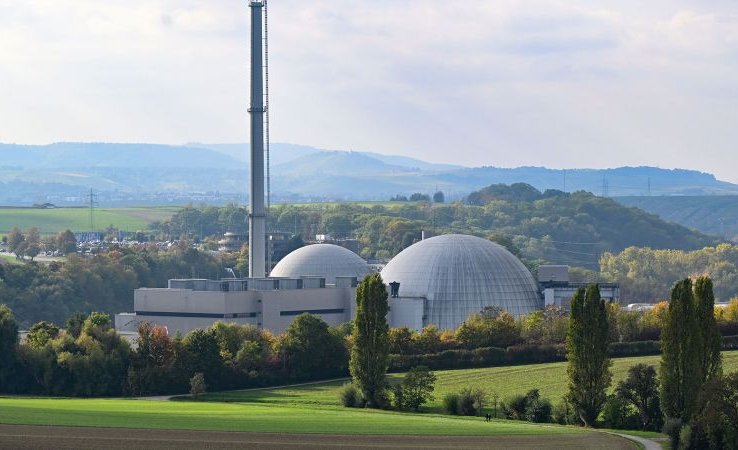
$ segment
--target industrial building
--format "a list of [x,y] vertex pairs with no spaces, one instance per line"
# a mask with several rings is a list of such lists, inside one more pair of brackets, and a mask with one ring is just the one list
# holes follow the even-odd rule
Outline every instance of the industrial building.
[[[558,306],[565,309],[569,309],[571,299],[578,288],[586,287],[590,283],[582,282],[572,282],[569,278],[569,267],[565,265],[541,265],[538,270],[538,280],[544,300],[544,306]],[[600,290],[600,294],[601,298],[608,302],[620,303],[620,289],[618,284],[612,283],[598,283]]]
[[[318,315],[332,326],[352,320],[355,315],[355,300],[357,283],[371,271],[369,265],[356,254],[340,246],[329,244],[313,244],[294,251],[277,264],[270,277],[214,280],[196,279],[170,280],[167,288],[141,288],[134,291],[134,312],[118,314],[115,318],[116,329],[122,332],[134,332],[140,322],[147,322],[168,327],[169,333],[187,333],[193,329],[207,327],[218,321],[253,325],[279,333],[283,332],[298,314],[307,313]],[[569,281],[568,266],[541,266],[538,271],[539,283],[519,260],[502,246],[478,237],[452,234],[425,239],[407,248],[390,261],[380,273],[388,287],[390,310],[387,320],[392,327],[406,326],[418,330],[432,323],[444,330],[457,328],[470,314],[479,312],[488,307],[498,307],[518,317],[551,305],[567,308],[575,290],[587,284]],[[614,284],[600,284],[601,294],[606,301],[619,301],[619,287]]]
[[[268,179],[265,175],[265,156],[268,152],[268,141],[265,137],[265,115],[268,111],[268,99],[265,95],[263,46],[266,38],[262,25],[264,1],[250,0],[251,18],[250,188],[249,227],[249,277],[214,280],[194,279],[170,280],[167,288],[152,289],[148,288],[137,289],[134,294],[134,312],[115,315],[116,330],[126,333],[134,332],[142,321],[167,327],[170,333],[189,331],[209,326],[216,321],[250,324],[279,333],[283,332],[299,313],[319,314],[331,326],[354,319],[356,290],[359,281],[372,271],[371,267],[353,251],[338,245],[320,243],[299,248],[283,258],[269,273],[266,221],[267,210],[265,196],[269,191]],[[405,326],[418,330],[431,323],[443,329],[456,329],[469,315],[496,306],[518,316],[538,310],[549,304],[565,306],[578,285],[568,281],[568,270],[552,268],[543,270],[544,276],[541,287],[520,260],[500,245],[474,236],[452,234],[423,239],[403,250],[382,269],[381,274],[390,291],[388,322],[393,327]],[[220,243],[226,249],[241,244],[240,237],[228,233]],[[611,296],[614,300],[619,294],[615,287]]]

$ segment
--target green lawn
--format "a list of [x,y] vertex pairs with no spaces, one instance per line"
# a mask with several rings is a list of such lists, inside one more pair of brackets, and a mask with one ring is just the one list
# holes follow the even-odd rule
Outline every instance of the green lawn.
[[[431,411],[423,414],[344,408],[338,405],[338,390],[344,382],[328,382],[295,387],[215,393],[206,395],[197,401],[185,399],[170,402],[123,399],[75,399],[12,397],[0,397],[0,423],[7,424],[175,429],[298,433],[418,435],[552,435],[587,432],[579,428],[497,420],[488,425],[479,417],[457,417],[438,414],[443,393],[458,391],[463,387],[475,385],[500,394],[502,398],[535,387],[539,388],[544,396],[556,401],[564,392],[566,383],[564,362],[523,366],[447,371],[437,371],[436,399],[430,406]],[[657,364],[659,356],[616,359],[613,366],[615,383],[623,377],[628,367],[639,362]],[[724,363],[727,371],[738,370],[738,352],[724,352]],[[647,437],[660,436],[654,433],[638,433]],[[401,375],[391,375],[395,380]]]
[[[442,412],[442,397],[449,392],[457,392],[466,387],[479,386],[489,393],[497,392],[501,400],[518,393],[523,394],[529,389],[538,388],[543,397],[548,398],[554,403],[558,402],[567,390],[566,362],[557,363],[458,370],[435,371],[437,378],[434,401],[429,404],[429,409],[435,412]],[[254,402],[274,404],[295,405],[329,406],[338,404],[339,391],[344,382],[328,382],[293,388],[284,388],[244,391],[236,391],[208,394],[203,398],[209,401]],[[613,383],[611,389],[625,376],[629,367],[638,363],[657,365],[661,356],[647,356],[649,357],[619,358],[613,360]],[[738,370],[738,351],[723,352],[724,369],[729,372]],[[399,379],[402,374],[391,374],[390,378]]]
[[542,427],[519,422],[499,421],[493,424],[485,423],[482,418],[463,418],[429,414],[416,414],[334,407],[313,407],[309,405],[261,404],[248,404],[186,401],[166,402],[139,400],[63,399],[30,398],[0,398],[0,423],[11,424],[178,429],[302,433],[357,434],[376,434],[471,435],[542,435],[578,433],[583,431],[564,427]]
[[[18,227],[23,230],[36,226],[42,234],[52,234],[69,229],[73,231],[89,231],[90,212],[88,208],[58,208],[48,209],[0,207],[0,234],[6,234],[14,227]],[[169,219],[181,207],[142,207],[138,208],[103,208],[94,210],[94,228],[99,231],[111,225],[119,229],[127,231],[145,230],[150,222]]]

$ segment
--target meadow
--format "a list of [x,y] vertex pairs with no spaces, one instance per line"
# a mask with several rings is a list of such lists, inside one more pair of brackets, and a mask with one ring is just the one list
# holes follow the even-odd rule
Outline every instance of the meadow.
[[[434,394],[435,398],[425,409],[438,413],[442,412],[442,400],[444,395],[451,392],[457,392],[466,387],[478,387],[483,389],[489,394],[496,393],[500,401],[515,394],[524,394],[531,389],[539,389],[541,396],[550,399],[555,405],[567,391],[566,362],[542,364],[458,370],[435,371],[437,378]],[[237,402],[320,406],[325,407],[338,405],[339,392],[345,381],[333,381],[296,387],[224,392],[207,394],[202,399],[208,401]],[[618,382],[626,377],[628,368],[639,363],[643,363],[658,366],[660,356],[638,357],[613,359],[612,371],[613,375],[612,391]],[[723,352],[723,363],[725,372],[738,371],[738,351]],[[390,379],[399,380],[403,374],[391,374]]]
[[[48,209],[34,208],[0,207],[0,234],[7,234],[14,226],[24,230],[33,227],[37,227],[41,234],[53,234],[69,229],[75,232],[90,231],[90,209],[81,207],[73,208],[52,208]],[[165,207],[95,208],[93,214],[93,219],[95,230],[100,231],[111,225],[119,230],[132,231],[146,230],[150,222],[167,220],[182,207],[167,206]]]
[[[631,448],[631,444],[614,440],[619,439],[577,428],[552,425],[542,425],[496,419],[491,425],[479,417],[460,417],[441,414],[441,399],[445,393],[456,392],[465,387],[476,386],[498,394],[500,399],[535,388],[540,389],[542,395],[556,402],[566,391],[566,363],[551,363],[521,366],[437,371],[435,398],[420,414],[404,412],[345,408],[339,405],[338,394],[345,381],[339,380],[286,387],[212,393],[203,395],[198,399],[180,398],[169,401],[142,399],[103,399],[0,397],[0,424],[87,427],[92,427],[239,432],[357,435],[490,436],[506,436],[514,440],[516,435],[529,446],[540,445],[538,439],[561,440],[561,444],[579,442],[583,439],[596,439],[590,444],[608,446],[622,444],[620,448]],[[637,363],[658,364],[659,356],[613,359],[613,385],[624,377],[629,367]],[[738,370],[738,351],[723,353],[724,368],[728,372]],[[647,438],[663,438],[657,433],[627,432]],[[390,380],[398,381],[403,374],[390,374]]]
[[477,435],[552,435],[576,433],[581,430],[564,427],[542,427],[531,424],[507,421],[500,421],[491,426],[478,417],[462,418],[431,414],[420,415],[387,411],[324,407],[302,404],[227,403],[199,401],[162,401],[111,399],[67,399],[0,397],[0,423],[57,426],[76,426],[231,431],[298,433],[367,434]]

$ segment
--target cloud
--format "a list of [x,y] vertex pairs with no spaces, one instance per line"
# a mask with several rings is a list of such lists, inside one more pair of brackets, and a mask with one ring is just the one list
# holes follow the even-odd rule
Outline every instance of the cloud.
[[[719,0],[701,6],[695,2],[656,0],[645,3],[630,0],[593,2],[574,0],[432,2],[404,0],[311,1],[282,0],[270,2],[270,71],[273,136],[275,140],[326,146],[401,153],[431,160],[493,165],[605,166],[646,164],[689,167],[716,172],[725,179],[738,180],[727,168],[738,163],[735,148],[738,132],[730,121],[738,112],[738,13],[732,2]],[[0,0],[0,141],[43,142],[62,140],[99,140],[170,142],[227,142],[247,139],[248,69],[248,6],[237,0],[30,0],[24,1]]]

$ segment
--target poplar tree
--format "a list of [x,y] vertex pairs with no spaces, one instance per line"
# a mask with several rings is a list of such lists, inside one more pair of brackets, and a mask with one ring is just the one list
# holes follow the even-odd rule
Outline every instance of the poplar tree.
[[18,327],[13,312],[5,304],[0,304],[0,392],[10,392],[14,379],[14,372],[17,364],[18,340]]
[[387,315],[389,308],[386,288],[379,274],[373,274],[366,277],[358,286],[356,297],[357,306],[356,317],[352,334],[353,342],[350,358],[350,371],[353,381],[361,392],[369,407],[382,407],[386,386],[385,377],[388,366],[389,345]]
[[689,278],[676,283],[671,292],[671,298],[661,334],[661,343],[662,353],[660,367],[661,391],[661,404],[666,417],[670,418],[681,419],[683,423],[689,419],[692,413],[701,383],[702,374],[699,355],[701,336],[698,324],[692,284]]
[[708,276],[703,276],[696,279],[694,286],[694,297],[698,327],[700,335],[699,343],[700,347],[698,354],[700,359],[700,371],[701,377],[700,384],[719,376],[722,372],[721,349],[722,339],[715,318],[714,310],[715,306],[715,300],[712,281]]
[[598,285],[594,284],[577,290],[571,301],[570,308],[571,310],[566,342],[568,365],[567,371],[569,379],[568,388],[568,399],[586,426],[593,426],[607,398],[606,390],[611,384],[610,362],[608,355],[608,342],[609,326],[605,302],[601,299]]

